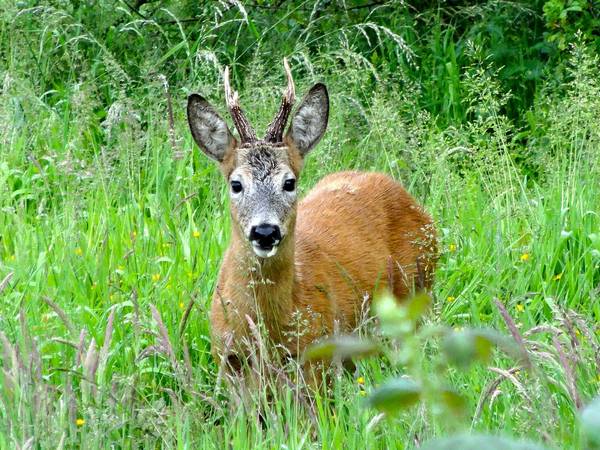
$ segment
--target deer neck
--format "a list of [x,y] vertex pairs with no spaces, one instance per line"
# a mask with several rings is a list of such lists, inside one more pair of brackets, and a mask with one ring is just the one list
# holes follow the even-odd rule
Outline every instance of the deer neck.
[[282,340],[285,331],[293,308],[294,262],[294,235],[293,228],[280,245],[277,254],[270,258],[260,258],[256,256],[247,243],[236,231],[232,235],[232,245],[241,269],[239,272],[241,278],[235,281],[240,287],[244,286],[246,297],[253,304],[257,320],[263,323],[271,338],[278,341]]

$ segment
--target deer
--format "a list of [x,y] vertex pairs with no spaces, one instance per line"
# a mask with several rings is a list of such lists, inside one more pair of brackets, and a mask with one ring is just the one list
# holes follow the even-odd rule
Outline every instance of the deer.
[[375,172],[343,171],[325,176],[301,201],[298,197],[297,186],[306,157],[322,138],[327,128],[329,115],[329,94],[325,85],[319,82],[309,89],[292,116],[288,131],[284,131],[295,101],[295,85],[288,62],[284,58],[284,68],[288,83],[279,110],[262,139],[258,138],[240,105],[238,92],[231,90],[228,66],[223,73],[225,101],[238,134],[236,138],[215,108],[201,94],[190,94],[187,103],[187,117],[193,140],[205,154],[217,162],[228,185],[231,222],[231,240],[223,258],[213,296],[209,317],[212,350],[214,357],[236,372],[248,358],[248,343],[252,338],[257,323],[262,323],[272,348],[284,348],[289,357],[299,359],[309,345],[336,332],[354,330],[358,325],[364,300],[387,288],[398,299],[406,298],[415,287],[431,289],[436,259],[436,239],[433,220],[405,189],[388,175]]

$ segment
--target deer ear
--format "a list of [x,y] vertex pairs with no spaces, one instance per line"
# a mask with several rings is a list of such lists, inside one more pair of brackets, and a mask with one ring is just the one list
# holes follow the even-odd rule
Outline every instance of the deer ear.
[[304,98],[298,109],[292,119],[291,124],[286,134],[286,142],[296,147],[302,156],[305,156],[321,139],[327,127],[329,111],[329,101],[327,89],[324,84],[318,83],[312,87]]
[[201,96],[197,94],[193,94],[188,97],[187,111],[188,121],[192,135],[197,145],[210,157],[222,163],[226,153],[235,147],[236,141],[229,129],[226,123],[209,103]]

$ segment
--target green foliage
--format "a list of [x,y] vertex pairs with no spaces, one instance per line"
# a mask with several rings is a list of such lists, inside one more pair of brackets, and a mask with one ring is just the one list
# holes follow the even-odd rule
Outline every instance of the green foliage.
[[574,42],[578,33],[582,33],[585,39],[595,41],[596,48],[600,48],[600,36],[597,35],[600,30],[600,15],[597,9],[597,5],[595,1],[580,0],[551,0],[544,3],[543,9],[544,17],[548,31],[546,37],[549,42],[556,43],[561,50],[565,50],[568,44]]
[[[255,2],[6,0],[0,11],[0,448],[405,448],[458,434],[434,445],[514,445],[504,438],[480,437],[498,434],[544,442],[549,448],[593,448],[598,388],[600,249],[600,94],[596,10],[591,2],[574,2],[303,1],[260,0]],[[331,94],[331,118],[325,138],[308,158],[298,188],[304,193],[328,172],[352,169],[385,171],[402,182],[436,219],[440,256],[433,295],[419,295],[401,307],[390,296],[373,305],[380,319],[368,319],[351,338],[336,336],[318,346],[317,359],[353,360],[355,373],[333,364],[330,393],[306,396],[297,361],[277,363],[274,378],[255,371],[249,393],[228,388],[211,354],[207,313],[230,227],[225,188],[217,168],[194,147],[185,119],[186,94],[199,91],[223,112],[221,71],[227,65],[249,116],[259,130],[272,120],[285,82],[280,60],[289,58],[300,95],[315,81],[325,81]]]

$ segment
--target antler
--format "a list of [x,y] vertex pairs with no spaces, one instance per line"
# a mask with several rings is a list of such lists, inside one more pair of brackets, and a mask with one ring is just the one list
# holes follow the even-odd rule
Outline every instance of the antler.
[[284,94],[280,108],[277,114],[267,130],[264,140],[267,142],[277,143],[282,142],[284,128],[285,128],[287,120],[295,100],[295,90],[294,83],[290,68],[286,58],[284,58],[283,62],[287,78],[288,84],[286,91]]
[[224,83],[225,99],[235,126],[239,133],[242,144],[249,143],[257,141],[257,137],[255,132],[246,117],[239,104],[239,96],[237,91],[232,92],[229,79],[229,67],[226,67],[224,73]]

